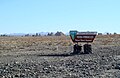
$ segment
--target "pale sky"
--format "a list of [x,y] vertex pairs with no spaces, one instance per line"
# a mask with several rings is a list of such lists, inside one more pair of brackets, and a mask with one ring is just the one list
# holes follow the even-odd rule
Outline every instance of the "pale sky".
[[45,32],[52,32],[61,31],[65,33],[69,32],[71,30],[85,31],[89,31],[106,32],[111,32],[111,33],[115,32],[120,33],[120,0],[0,0],[0,33],[26,33]]

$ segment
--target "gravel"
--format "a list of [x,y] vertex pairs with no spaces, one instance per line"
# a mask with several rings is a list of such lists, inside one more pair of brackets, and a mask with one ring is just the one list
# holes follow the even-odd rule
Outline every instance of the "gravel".
[[[10,52],[5,53],[0,55],[0,78],[119,78],[120,76],[120,62],[119,51],[120,47],[118,46],[97,46],[93,45],[93,54],[69,55],[70,52],[66,51],[66,52],[57,51],[47,50],[40,51],[36,51]],[[68,53],[68,55],[63,55],[66,53]]]

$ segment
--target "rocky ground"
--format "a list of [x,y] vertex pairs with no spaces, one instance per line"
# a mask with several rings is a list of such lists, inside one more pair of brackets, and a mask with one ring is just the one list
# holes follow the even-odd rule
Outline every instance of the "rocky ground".
[[[101,39],[101,37],[97,37],[95,41],[92,45],[93,54],[84,54],[70,55],[71,52],[72,54],[72,46],[73,44],[68,37],[63,38],[59,37],[55,38],[47,37],[40,39],[42,38],[36,37],[38,38],[1,38],[0,41],[0,78],[120,78],[120,49],[119,42],[115,41],[120,39],[113,39],[113,41],[111,42],[105,37],[105,39]],[[107,41],[104,40],[106,40],[110,43],[102,43]],[[112,40],[111,37],[109,40]],[[56,40],[53,39],[57,38],[56,39]]]

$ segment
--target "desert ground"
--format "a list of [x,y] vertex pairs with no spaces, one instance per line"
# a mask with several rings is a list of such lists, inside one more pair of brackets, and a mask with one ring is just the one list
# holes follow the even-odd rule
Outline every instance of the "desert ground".
[[[91,54],[82,54],[70,55],[68,54],[72,53],[73,48],[72,48],[74,44],[71,40],[69,36],[50,36],[30,37],[0,37],[0,78],[120,78],[120,35],[97,35],[93,43],[91,43],[92,45],[92,49],[93,53]],[[82,45],[85,43],[81,43]]]

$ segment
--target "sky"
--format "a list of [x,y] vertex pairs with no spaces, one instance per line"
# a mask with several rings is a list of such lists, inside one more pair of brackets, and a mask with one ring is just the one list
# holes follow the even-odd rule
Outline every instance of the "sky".
[[113,32],[120,33],[120,0],[0,0],[0,33],[26,33],[45,32],[52,32],[61,31],[65,33],[69,32],[70,30],[85,31],[95,31],[103,33],[108,32],[115,33]]

